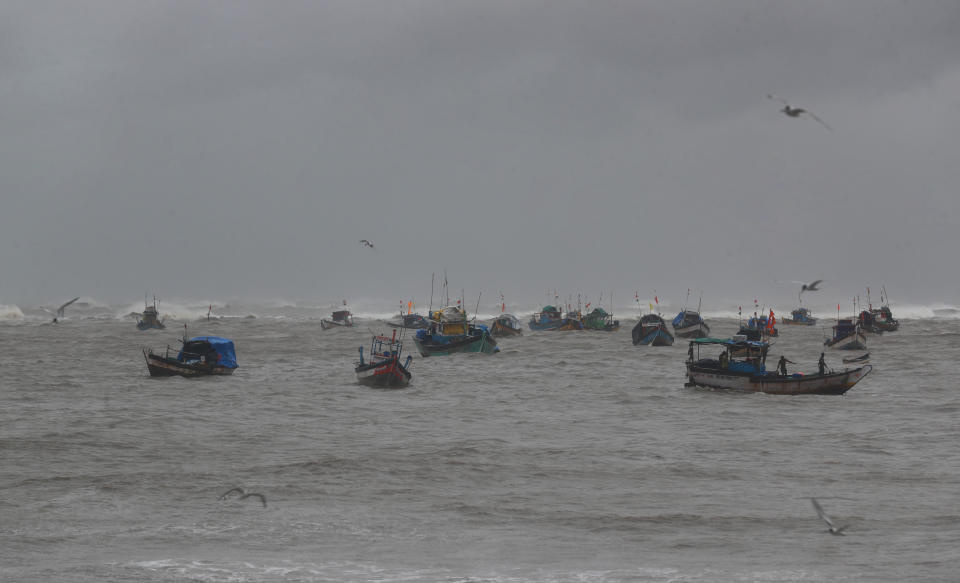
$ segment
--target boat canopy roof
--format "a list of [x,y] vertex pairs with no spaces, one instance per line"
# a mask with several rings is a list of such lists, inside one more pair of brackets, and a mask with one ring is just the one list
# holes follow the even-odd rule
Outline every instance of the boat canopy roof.
[[217,364],[229,368],[237,368],[238,364],[236,358],[235,349],[233,341],[225,338],[212,336],[203,336],[190,339],[184,343],[178,359],[182,359],[184,352],[193,354],[206,355],[212,352],[217,354]]
[[759,348],[769,346],[768,342],[750,340],[737,338],[729,338],[725,339],[706,337],[697,338],[691,339],[690,344],[702,345],[715,344],[725,345],[729,347],[738,346],[749,346]]

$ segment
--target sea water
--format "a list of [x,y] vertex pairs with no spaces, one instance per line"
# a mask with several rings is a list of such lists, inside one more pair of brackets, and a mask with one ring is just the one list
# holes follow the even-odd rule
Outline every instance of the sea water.
[[[629,321],[617,332],[530,332],[500,340],[501,353],[420,358],[407,332],[404,349],[414,356],[410,388],[387,390],[358,386],[353,370],[360,346],[368,347],[371,333],[390,330],[381,321],[360,315],[353,329],[322,330],[318,320],[330,311],[286,305],[249,307],[207,320],[199,305],[168,320],[166,330],[137,331],[126,306],[79,306],[56,326],[34,309],[18,309],[0,323],[0,578],[10,582],[287,581],[467,582],[946,581],[959,578],[960,400],[955,380],[960,320],[931,318],[904,319],[898,332],[869,337],[872,372],[844,396],[776,396],[684,388],[685,341],[670,347],[633,347]],[[186,323],[188,335],[219,335],[235,340],[240,367],[232,377],[150,379],[140,347],[176,347]],[[788,370],[814,373],[829,319],[821,327],[782,327],[768,358],[771,368],[782,353],[793,362]],[[815,496],[837,525],[850,524],[845,537],[831,536],[810,505]],[[735,318],[708,319],[714,336],[731,336],[739,325]],[[256,497],[218,499],[234,486],[266,496],[265,509]],[[827,366],[840,369],[843,352],[826,350]]]

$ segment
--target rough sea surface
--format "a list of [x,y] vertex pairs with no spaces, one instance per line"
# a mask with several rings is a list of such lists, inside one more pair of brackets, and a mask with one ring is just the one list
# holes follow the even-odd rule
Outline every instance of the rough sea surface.
[[[632,346],[629,320],[619,332],[538,332],[501,340],[501,354],[420,358],[408,336],[404,351],[415,355],[410,388],[389,391],[358,386],[353,371],[359,346],[369,347],[370,330],[388,330],[374,319],[360,319],[354,329],[321,330],[317,318],[276,308],[271,316],[188,320],[190,335],[221,335],[235,340],[240,367],[232,377],[150,379],[140,346],[176,346],[184,321],[168,321],[168,330],[137,331],[131,318],[76,316],[53,325],[37,317],[0,322],[0,580],[14,582],[201,582],[292,581],[461,582],[948,581],[960,578],[960,433],[956,359],[960,320],[905,319],[899,332],[869,338],[873,372],[844,396],[769,396],[684,388],[685,341],[663,348]],[[781,327],[769,364],[785,353],[793,370],[815,372],[825,327]],[[838,525],[850,524],[846,537],[831,536],[811,505],[815,496]],[[257,498],[217,500],[233,486],[266,496],[266,509]],[[714,337],[734,334],[737,319],[711,320]],[[827,365],[840,369],[843,352],[827,350]]]

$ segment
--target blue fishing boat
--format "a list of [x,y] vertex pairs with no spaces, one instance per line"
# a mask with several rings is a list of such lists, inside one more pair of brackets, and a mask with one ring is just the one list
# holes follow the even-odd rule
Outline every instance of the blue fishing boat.
[[672,325],[675,335],[679,337],[690,338],[697,338],[709,336],[710,332],[710,328],[702,318],[699,312],[691,310],[683,310],[672,320]]
[[419,314],[413,313],[406,314],[401,314],[398,319],[389,321],[386,323],[393,328],[410,329],[424,329],[429,328],[430,322],[427,318]]
[[559,329],[564,323],[564,318],[560,310],[552,305],[546,305],[538,312],[533,315],[528,323],[529,328],[534,331]]
[[671,346],[674,342],[674,336],[668,331],[666,323],[659,314],[652,313],[642,316],[638,324],[633,328],[632,333],[633,345]]
[[791,311],[791,318],[785,318],[783,323],[790,325],[799,325],[812,326],[816,324],[817,320],[808,309],[801,306]]
[[226,338],[211,336],[203,336],[184,340],[181,349],[175,353],[168,345],[165,354],[154,353],[151,349],[143,349],[150,376],[178,376],[189,377],[219,375],[231,375],[238,366],[235,349],[233,341]]
[[751,339],[755,336],[762,338],[779,336],[779,332],[776,326],[776,319],[772,309],[769,316],[763,315],[755,315],[749,319],[746,325],[741,327],[739,334],[744,335]]
[[465,313],[461,308],[454,306],[449,306],[431,313],[431,325],[429,329],[419,329],[414,336],[414,342],[421,355],[425,357],[429,356],[448,355],[460,352],[474,352],[488,354],[499,352],[499,348],[496,341],[491,334],[487,326],[468,322]]

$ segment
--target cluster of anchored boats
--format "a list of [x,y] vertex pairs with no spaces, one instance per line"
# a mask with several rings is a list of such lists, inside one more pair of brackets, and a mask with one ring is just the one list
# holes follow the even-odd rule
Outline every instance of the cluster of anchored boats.
[[[755,312],[731,339],[710,338],[710,329],[698,310],[683,309],[671,322],[671,329],[651,304],[649,313],[643,315],[632,330],[633,345],[670,346],[677,337],[690,339],[686,369],[689,386],[781,394],[843,394],[871,371],[868,353],[843,360],[863,366],[838,372],[827,370],[822,356],[817,374],[787,373],[785,356],[774,371],[767,370],[766,359],[770,345],[769,338],[779,336],[774,311],[766,315]],[[355,372],[359,383],[370,386],[403,387],[410,383],[412,376],[409,370],[413,356],[402,358],[402,329],[415,329],[413,340],[421,357],[440,356],[463,352],[492,354],[500,351],[496,338],[523,334],[519,318],[504,311],[488,325],[471,321],[459,303],[430,311],[427,317],[409,311],[386,323],[395,328],[391,336],[373,335],[368,353],[361,347]],[[187,338],[185,333],[180,350],[173,351],[169,346],[163,355],[144,348],[148,369],[152,376],[194,376],[231,374],[237,365],[233,341],[211,336]],[[894,331],[900,326],[885,303],[875,310],[871,305],[854,318],[838,319],[831,338],[825,339],[824,346],[846,350],[866,350],[866,335]],[[550,304],[531,316],[527,326],[534,331],[565,331],[578,330],[617,331],[621,323],[600,306],[585,315],[581,309],[562,311]],[[320,323],[324,329],[354,326],[353,317],[345,305]],[[816,320],[808,309],[801,306],[794,310],[786,323],[792,325],[814,325]],[[164,327],[154,304],[146,307],[137,328],[147,329],[143,322],[153,321]],[[721,349],[718,358],[701,357],[701,349]]]

